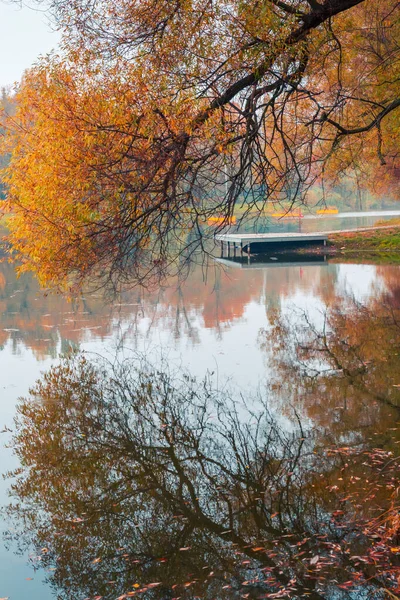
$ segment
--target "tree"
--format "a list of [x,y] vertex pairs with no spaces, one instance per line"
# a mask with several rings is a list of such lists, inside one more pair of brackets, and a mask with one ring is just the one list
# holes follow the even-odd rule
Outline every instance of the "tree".
[[[1,87],[0,111],[4,112],[9,115],[13,115],[15,108],[13,95],[9,89],[5,87]],[[10,158],[8,154],[0,154],[0,169],[2,170],[8,163]],[[5,200],[5,188],[4,183],[0,179],[0,200]],[[5,133],[3,128],[0,128],[0,136],[3,137]]]
[[261,210],[266,202],[301,202],[310,184],[319,176],[333,178],[351,168],[364,169],[370,177],[376,163],[387,173],[396,173],[398,150],[399,7],[395,0],[384,0],[378,5],[371,0],[249,0],[189,0],[125,0],[117,6],[109,0],[53,0],[52,11],[64,33],[62,55],[49,57],[25,75],[18,93],[18,114],[7,123],[13,158],[8,174],[9,204],[13,213],[11,241],[25,268],[36,270],[43,282],[63,282],[71,273],[76,281],[89,274],[105,274],[115,280],[125,276],[139,280],[163,273],[168,268],[181,269],[189,252],[199,245],[204,248],[207,231],[203,228],[208,216],[218,214],[227,220],[239,202],[247,210]]

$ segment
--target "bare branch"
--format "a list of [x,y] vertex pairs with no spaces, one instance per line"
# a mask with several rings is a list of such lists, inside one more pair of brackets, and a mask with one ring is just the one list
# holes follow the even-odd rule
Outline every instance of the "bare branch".
[[364,126],[350,129],[343,126],[338,122],[333,120],[326,116],[321,118],[321,121],[326,122],[332,125],[337,128],[339,132],[339,136],[353,135],[358,134],[365,133],[371,130],[375,127],[378,127],[384,117],[397,108],[400,107],[400,98],[393,101],[383,110],[368,124]]

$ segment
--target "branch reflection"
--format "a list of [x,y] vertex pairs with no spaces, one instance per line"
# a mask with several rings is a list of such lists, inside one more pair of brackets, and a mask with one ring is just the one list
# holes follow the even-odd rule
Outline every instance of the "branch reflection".
[[234,399],[230,389],[217,390],[211,381],[196,381],[187,374],[156,371],[146,364],[92,362],[81,356],[67,359],[47,373],[32,391],[29,398],[21,401],[13,445],[22,465],[10,487],[14,502],[8,511],[20,528],[14,536],[21,546],[34,544],[36,551],[35,565],[48,569],[48,578],[60,598],[205,598],[346,598],[383,597],[385,590],[398,594],[399,580],[398,508],[396,495],[398,463],[393,451],[367,444],[327,445],[326,438],[302,426],[297,413],[293,413],[295,427],[283,429],[281,419],[272,417],[268,409],[270,398],[258,398]]
[[367,306],[350,297],[338,300],[328,309],[312,317],[305,311],[294,309],[290,316],[277,315],[272,331],[260,333],[261,343],[270,345],[271,336],[274,344],[274,385],[281,404],[289,410],[292,404],[315,423],[333,443],[370,443],[394,451],[399,441],[395,424],[400,420],[400,382],[399,378],[400,354],[400,308],[395,295],[384,292]]

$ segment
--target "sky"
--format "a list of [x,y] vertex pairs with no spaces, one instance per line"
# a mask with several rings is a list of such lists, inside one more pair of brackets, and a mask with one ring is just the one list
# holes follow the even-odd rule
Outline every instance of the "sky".
[[19,81],[25,69],[32,65],[37,59],[39,55],[44,55],[57,46],[59,33],[52,31],[44,12],[30,8],[28,4],[13,3],[0,0],[0,86],[7,86]]

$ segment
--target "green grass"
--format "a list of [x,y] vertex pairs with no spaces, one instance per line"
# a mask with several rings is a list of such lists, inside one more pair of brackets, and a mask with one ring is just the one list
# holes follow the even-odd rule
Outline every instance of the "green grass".
[[379,229],[372,231],[337,234],[330,235],[328,242],[330,246],[334,246],[337,251],[372,251],[383,251],[400,252],[400,226],[395,226],[390,229]]

